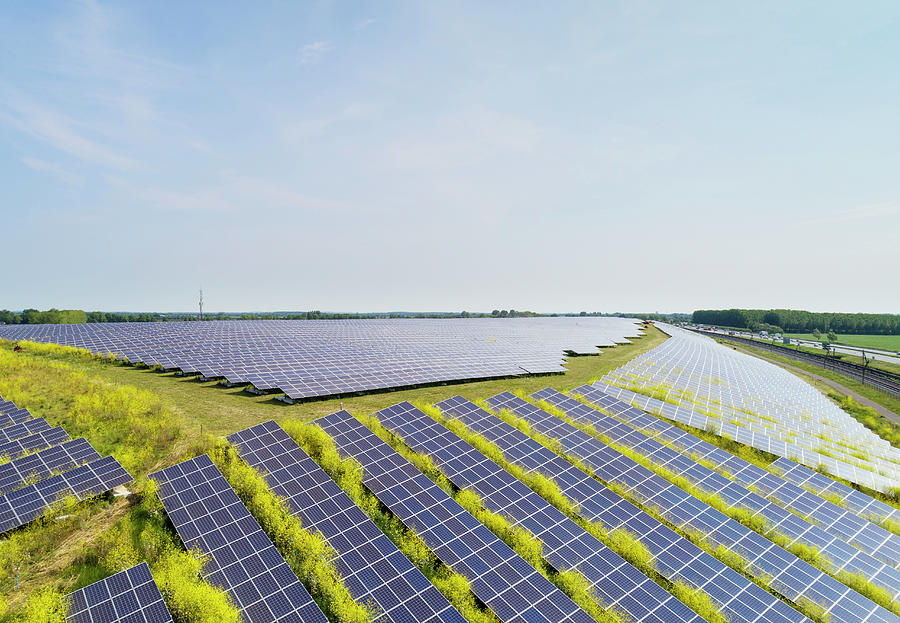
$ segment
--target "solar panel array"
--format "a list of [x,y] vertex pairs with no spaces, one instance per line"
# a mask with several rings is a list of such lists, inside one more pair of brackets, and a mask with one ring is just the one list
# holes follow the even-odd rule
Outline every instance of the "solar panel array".
[[165,605],[161,594],[146,563],[141,563],[69,594],[69,608],[66,620],[70,623],[171,623],[173,619]]
[[341,455],[354,457],[364,469],[364,483],[406,526],[417,534],[437,557],[449,567],[469,579],[473,593],[505,623],[524,621],[528,623],[547,622],[591,623],[594,619],[580,608],[428,478],[346,411],[340,411],[315,421],[334,439]]
[[327,619],[286,562],[208,456],[202,455],[149,475],[158,484],[160,497],[169,517],[187,549],[197,548],[209,557],[202,573],[206,581],[225,590],[233,600],[246,623],[326,623]]
[[[798,513],[821,530],[891,566],[900,565],[900,537],[847,511],[760,467],[729,453],[670,424],[615,399],[594,387],[586,385],[571,392],[589,400],[607,413],[631,428],[649,434],[691,458],[708,461],[728,477],[794,513]],[[580,412],[584,405],[575,408],[570,399],[551,388],[534,394],[534,398],[542,399],[568,412],[570,408]],[[780,521],[767,515],[775,524]],[[817,535],[820,542],[824,535]]]
[[877,522],[887,520],[900,523],[900,510],[894,508],[853,488],[849,487],[813,470],[784,458],[779,458],[770,465],[770,469],[774,470],[784,478],[820,495],[833,496],[840,500],[841,505],[847,508],[862,518]]
[[804,598],[822,606],[837,620],[900,622],[900,618],[753,531],[708,505],[584,432],[508,392],[504,392],[488,400],[492,408],[510,410],[526,420],[538,431],[559,440],[568,453],[579,458],[603,480],[619,484],[627,492],[656,507],[665,519],[679,527],[705,535],[714,546],[721,545],[747,559],[755,576],[767,578],[769,587],[793,602]]
[[622,528],[637,535],[653,556],[657,570],[670,581],[682,581],[693,587],[702,589],[721,605],[723,611],[733,623],[780,623],[808,621],[804,616],[779,599],[755,584],[625,499],[617,495],[570,462],[562,458],[527,435],[459,395],[437,404],[444,414],[459,420],[470,429],[498,445],[507,459],[531,473],[539,473],[555,481],[562,493],[576,505],[581,516],[590,522],[599,522],[612,532]]
[[575,569],[585,577],[601,598],[599,603],[624,611],[631,620],[649,623],[664,623],[668,621],[701,622],[705,620],[623,559],[516,478],[457,436],[408,402],[404,402],[378,412],[377,416],[384,426],[399,436],[415,451],[429,456],[458,488],[475,491],[489,510],[509,518],[513,525],[526,529],[543,543],[545,559],[558,570]]
[[63,473],[16,490],[0,498],[0,533],[22,526],[39,517],[50,507],[64,498],[73,497],[80,501],[110,490],[133,480],[132,476],[110,455]]
[[284,499],[294,515],[300,518],[304,529],[318,531],[337,552],[336,566],[351,595],[360,603],[374,602],[381,614],[375,620],[396,623],[465,623],[465,619],[325,472],[296,443],[284,430],[272,420],[230,435],[228,439],[245,462],[260,472],[274,493]]
[[100,459],[99,453],[82,437],[11,461],[0,466],[0,495],[5,495],[24,486],[47,478],[54,474]]
[[[635,451],[657,464],[708,492],[718,495],[728,507],[748,509],[756,516],[765,520],[770,527],[790,540],[819,550],[829,561],[829,566],[836,572],[860,573],[885,589],[894,597],[900,594],[900,572],[892,566],[900,561],[888,554],[896,551],[896,545],[884,540],[890,533],[885,532],[877,543],[869,543],[884,556],[889,555],[886,563],[852,546],[848,542],[801,518],[755,492],[684,455],[654,438],[645,435],[611,417],[572,398],[548,388],[535,394],[535,398],[545,400],[562,411],[574,421],[590,425],[613,442]],[[640,416],[645,414],[608,396],[598,398],[599,390],[592,394],[595,399],[602,399],[605,407],[625,412],[630,409]],[[873,532],[879,528],[857,519],[856,523],[871,527]],[[860,530],[858,525],[849,528],[845,524],[837,526],[840,533],[842,528]],[[720,450],[725,459],[732,455]]]
[[[766,450],[815,468],[821,465],[834,475],[877,490],[887,490],[900,481],[900,450],[875,434],[842,410],[817,390],[789,372],[768,362],[720,345],[710,338],[665,325],[658,325],[672,336],[669,340],[603,377],[603,383],[641,394],[652,395],[689,411],[676,414],[679,421],[693,420],[692,425],[714,426],[720,434],[729,432],[734,428],[744,430],[743,438],[761,436],[756,442],[767,445]],[[632,403],[631,397],[622,399]]]
[[0,457],[8,459],[15,459],[27,453],[35,452],[68,441],[70,438],[63,428],[58,426],[16,440],[0,443]]
[[597,353],[597,346],[610,346],[641,334],[635,319],[595,317],[547,318],[483,319],[389,319],[300,321],[278,320],[81,324],[59,325],[0,325],[0,338],[55,343],[85,348],[95,353],[114,353],[131,361],[223,378],[232,383],[250,383],[259,390],[281,390],[290,400],[440,382],[540,373],[563,372],[563,352]]

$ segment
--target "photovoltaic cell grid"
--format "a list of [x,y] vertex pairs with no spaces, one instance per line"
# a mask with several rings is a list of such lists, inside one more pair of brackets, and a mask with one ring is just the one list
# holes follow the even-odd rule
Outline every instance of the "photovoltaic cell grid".
[[68,623],[172,623],[172,618],[154,581],[147,563],[141,563],[69,594],[69,610],[66,619]]
[[33,418],[20,423],[0,428],[0,444],[15,440],[35,434],[43,432],[51,428],[44,418]]
[[641,334],[636,320],[617,318],[559,318],[473,319],[391,319],[300,321],[278,320],[237,321],[78,324],[66,325],[0,325],[0,337],[12,340],[28,339],[80,347],[101,354],[114,353],[131,361],[200,373],[208,377],[223,377],[231,383],[250,383],[259,390],[278,389],[291,399],[340,394],[447,381],[563,371],[563,352],[597,353],[597,346],[609,346]]
[[[777,438],[764,432],[766,428],[754,430],[731,421],[724,421],[709,415],[707,410],[701,407],[684,407],[676,405],[623,388],[596,381],[593,386],[618,399],[648,412],[704,430],[714,429],[717,434],[730,437],[741,443],[781,457],[787,456],[796,458],[805,464],[826,466],[835,474],[853,482],[874,488],[877,484],[872,473],[853,465],[837,461],[789,441]],[[830,464],[826,465],[825,459],[829,459]]]
[[24,454],[37,451],[54,446],[69,440],[69,436],[62,427],[54,427],[45,431],[27,436],[22,438],[4,443],[0,443],[0,457],[4,457],[10,459],[18,458]]
[[[574,399],[548,388],[536,394],[535,398],[544,399],[561,410],[574,421],[592,426],[612,441],[636,452],[706,491],[716,494],[731,508],[744,508],[763,518],[771,528],[791,540],[819,550],[827,557],[836,572],[860,573],[888,591],[895,598],[900,592],[900,572],[891,566],[898,561],[894,559],[887,564],[852,546],[843,540],[808,522],[757,493],[752,491],[656,440],[645,435],[609,416]],[[630,409],[634,408],[607,396],[607,404]]]
[[53,474],[65,471],[101,458],[99,454],[83,437],[11,461],[0,466],[0,495],[5,495],[30,483],[46,479]]
[[159,494],[169,517],[187,549],[197,548],[210,558],[202,574],[207,582],[220,587],[230,595],[246,623],[326,623],[327,619],[280,554],[223,476],[207,455],[202,455],[149,475],[159,486]]
[[528,530],[544,544],[544,556],[557,570],[576,569],[588,580],[601,598],[600,605],[611,605],[627,614],[632,622],[665,623],[671,621],[700,623],[704,620],[664,589],[652,581],[509,473],[408,402],[404,402],[378,412],[377,416],[384,426],[399,436],[415,451],[429,456],[457,487],[477,492],[489,510],[507,517],[515,525]]
[[605,376],[604,383],[645,394],[664,394],[666,400],[699,412],[721,424],[728,423],[805,449],[796,455],[799,461],[811,467],[822,464],[835,475],[878,490],[886,490],[900,480],[900,450],[870,431],[830,401],[814,388],[778,366],[718,344],[712,339],[666,325],[657,325],[672,336],[664,343]]
[[305,529],[318,531],[338,553],[336,565],[351,594],[360,603],[374,602],[382,614],[375,620],[396,623],[464,623],[465,619],[344,492],[296,443],[284,430],[272,420],[230,435],[228,439],[245,462],[260,472],[274,493],[285,499],[293,514],[300,518]]
[[600,521],[610,532],[622,528],[637,535],[653,556],[657,570],[670,581],[682,581],[693,587],[702,589],[721,605],[724,612],[733,623],[770,623],[809,622],[807,618],[791,607],[733,570],[634,505],[611,491],[570,462],[560,457],[527,435],[459,395],[437,404],[444,414],[459,420],[469,428],[495,443],[509,460],[531,473],[540,473],[556,482],[563,494],[577,505],[579,514],[588,521]]
[[703,503],[698,499],[582,431],[508,392],[504,392],[486,401],[495,409],[508,409],[531,423],[536,430],[559,440],[568,453],[579,458],[606,481],[617,483],[632,495],[657,507],[666,519],[677,526],[704,534],[714,546],[721,545],[740,554],[749,561],[750,567],[758,578],[762,574],[768,581],[768,585],[788,599],[795,602],[802,597],[822,606],[834,619],[842,621],[892,621],[900,623],[900,618],[736,521]]
[[887,520],[900,523],[900,511],[853,488],[849,487],[813,470],[784,458],[779,458],[770,465],[770,469],[774,470],[784,478],[791,481],[800,486],[817,493],[829,496],[836,496],[841,500],[841,504],[862,518],[872,521],[880,521]]
[[111,455],[34,484],[22,488],[0,497],[0,534],[26,524],[40,516],[47,509],[62,499],[70,497],[83,500],[129,482],[134,479]]
[[0,428],[4,428],[12,425],[19,424],[28,420],[33,416],[25,409],[20,409],[12,402],[4,400],[0,397]]
[[[612,397],[592,386],[586,385],[571,392],[582,396],[625,425],[659,439],[688,457],[709,461],[732,480],[745,486],[793,512],[798,513],[819,529],[871,555],[878,560],[892,567],[900,564],[900,537],[847,511],[760,467],[733,455],[695,436]],[[543,399],[567,412],[581,413],[585,406],[549,388],[532,395],[537,399]],[[775,518],[769,517],[774,523],[779,521]],[[825,537],[818,535],[819,541]]]
[[590,623],[594,620],[429,479],[346,411],[340,411],[315,421],[335,440],[341,455],[354,457],[364,468],[364,483],[407,527],[415,532],[441,561],[470,580],[472,590],[504,623],[533,622],[556,622]]

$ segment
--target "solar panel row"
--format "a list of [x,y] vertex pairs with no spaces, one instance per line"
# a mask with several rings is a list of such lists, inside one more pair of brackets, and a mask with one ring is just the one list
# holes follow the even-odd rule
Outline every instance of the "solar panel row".
[[624,529],[637,535],[653,556],[657,570],[671,582],[682,581],[693,587],[702,589],[721,605],[726,616],[735,623],[780,623],[808,621],[804,616],[784,602],[739,574],[631,503],[615,494],[570,462],[562,458],[527,435],[459,395],[437,404],[445,415],[458,419],[470,429],[498,445],[508,460],[520,466],[530,473],[538,473],[550,478],[559,486],[562,493],[576,505],[581,516],[590,522],[599,522],[610,531]]
[[244,461],[260,472],[274,493],[284,499],[294,515],[300,518],[305,529],[318,531],[337,552],[336,566],[351,594],[360,603],[374,602],[381,614],[376,620],[394,623],[464,623],[464,618],[345,493],[297,444],[284,430],[272,420],[227,436]]
[[251,383],[259,390],[276,389],[295,399],[458,380],[540,373],[563,372],[563,351],[597,352],[597,345],[610,345],[641,334],[636,320],[617,318],[520,318],[512,319],[399,319],[304,321],[271,320],[239,321],[82,324],[76,325],[0,325],[0,337],[13,340],[25,339],[82,347],[97,353],[115,353],[132,361],[224,378],[233,383]]
[[473,592],[505,623],[520,622],[552,622],[591,623],[593,619],[423,474],[346,411],[340,411],[315,421],[334,439],[341,455],[354,457],[364,469],[364,483],[405,525],[419,536],[439,559],[452,569],[468,578]]
[[[616,443],[638,453],[665,469],[684,478],[689,482],[719,496],[728,507],[747,509],[756,517],[766,521],[770,529],[787,536],[789,540],[819,550],[828,558],[830,567],[836,572],[860,573],[886,590],[893,596],[900,594],[900,572],[821,528],[808,522],[762,496],[727,478],[655,439],[645,435],[609,416],[572,398],[548,388],[535,395],[562,410],[568,417],[577,422],[590,425]],[[621,409],[634,409],[608,396],[605,404],[614,405]]]
[[785,458],[780,458],[769,466],[784,478],[812,491],[829,496],[837,496],[841,504],[862,518],[872,521],[882,521],[887,520],[900,523],[900,511],[882,502],[863,493],[804,466]]
[[159,486],[159,494],[169,517],[187,549],[197,548],[209,557],[202,573],[206,581],[225,590],[233,600],[246,623],[326,623],[327,619],[286,562],[208,456],[202,455],[149,475]]
[[[593,386],[586,385],[572,391],[600,407],[605,412],[632,428],[650,434],[677,449],[686,456],[708,461],[717,466],[731,479],[763,495],[768,499],[794,512],[799,513],[818,528],[867,553],[883,563],[893,566],[900,564],[900,537],[847,511],[760,467],[729,453],[714,445],[611,397]],[[570,399],[549,388],[535,394],[535,398],[545,400],[567,411]]]
[[675,525],[705,535],[713,545],[721,545],[739,554],[748,560],[757,577],[765,578],[769,587],[793,602],[807,599],[821,606],[837,620],[880,621],[900,622],[900,618],[731,518],[705,504],[698,499],[580,430],[508,392],[504,392],[488,400],[492,408],[510,410],[531,423],[538,431],[558,439],[570,454],[579,458],[606,481],[620,484],[630,494],[658,507],[663,516]]
[[143,562],[69,594],[69,608],[66,620],[70,623],[172,623],[172,617],[165,605],[159,589],[155,583],[147,563]]
[[0,466],[0,495],[5,495],[28,484],[43,480],[56,473],[63,472],[83,464],[97,460],[101,457],[84,438],[79,438],[11,461]]
[[48,422],[43,418],[32,418],[20,423],[7,426],[0,429],[0,444],[19,439],[34,434],[46,431],[51,428]]
[[62,427],[54,427],[45,431],[27,436],[16,440],[0,443],[0,458],[10,459],[9,460],[17,458],[27,453],[35,452],[64,442],[70,440],[69,436]]
[[113,457],[109,456],[91,462],[53,477],[19,489],[0,497],[0,533],[22,526],[37,518],[49,508],[63,499],[71,497],[81,501],[130,482],[133,478]]
[[651,623],[664,623],[668,621],[700,622],[704,620],[664,589],[635,568],[517,479],[460,438],[408,402],[404,402],[378,412],[377,416],[384,426],[399,436],[415,451],[429,456],[457,487],[477,492],[489,510],[509,518],[513,525],[526,529],[544,544],[544,557],[558,570],[574,569],[580,572],[598,593],[601,605],[610,605],[625,612],[630,620]]

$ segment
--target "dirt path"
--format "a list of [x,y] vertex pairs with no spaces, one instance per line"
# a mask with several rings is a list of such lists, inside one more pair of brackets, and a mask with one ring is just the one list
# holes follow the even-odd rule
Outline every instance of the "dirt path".
[[854,400],[865,406],[870,407],[875,410],[881,415],[895,423],[900,424],[900,416],[892,411],[881,405],[830,379],[789,364],[779,362],[746,350],[729,342],[729,345],[744,353],[767,361],[773,364],[787,369],[797,373],[811,377],[837,390],[846,395],[852,396]]

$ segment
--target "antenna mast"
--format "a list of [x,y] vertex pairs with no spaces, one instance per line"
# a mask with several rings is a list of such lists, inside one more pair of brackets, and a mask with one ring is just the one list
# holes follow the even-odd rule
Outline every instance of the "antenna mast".
[[199,318],[202,322],[203,316],[203,291],[201,287],[200,291],[199,306]]

